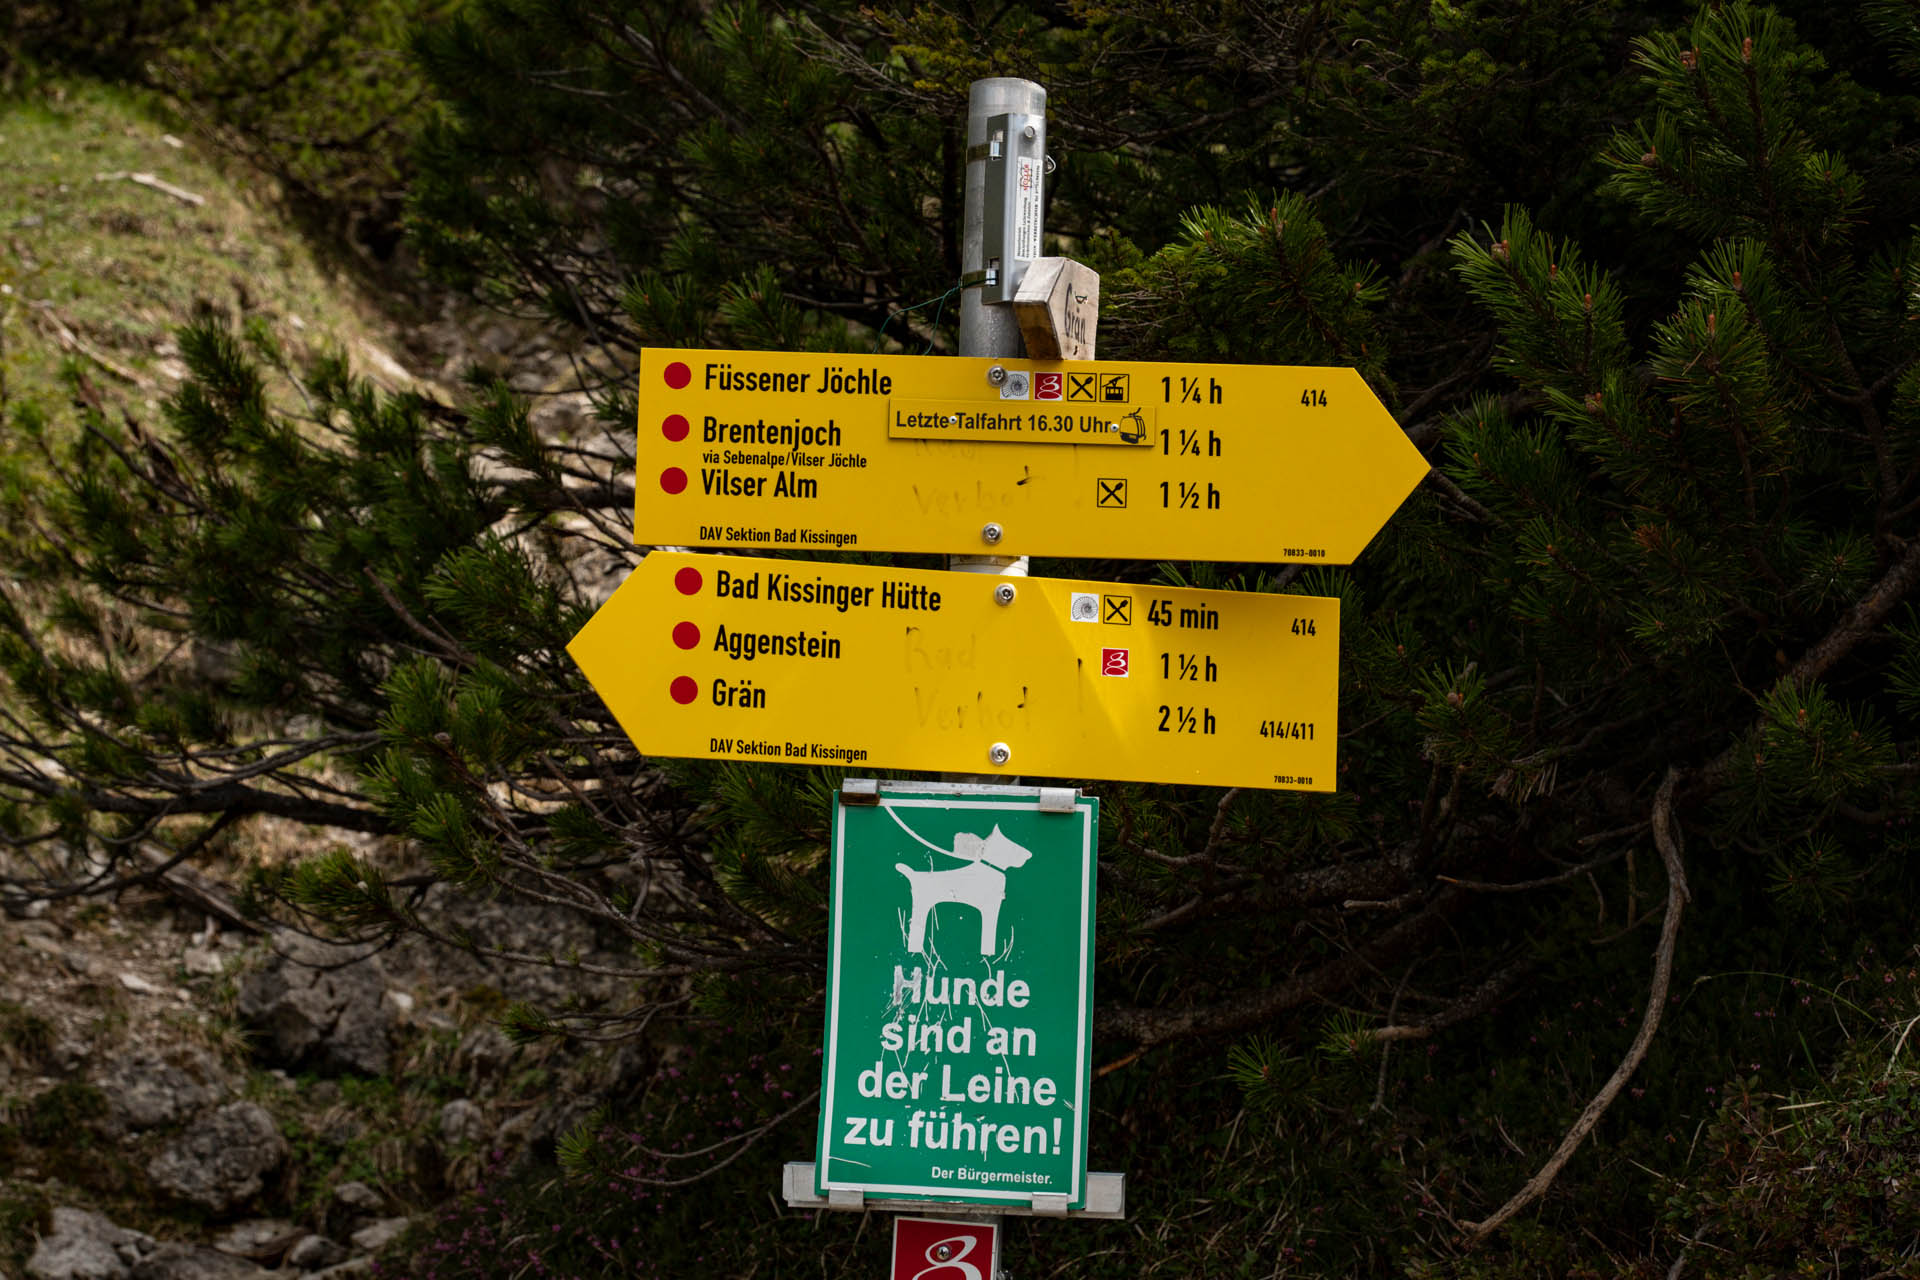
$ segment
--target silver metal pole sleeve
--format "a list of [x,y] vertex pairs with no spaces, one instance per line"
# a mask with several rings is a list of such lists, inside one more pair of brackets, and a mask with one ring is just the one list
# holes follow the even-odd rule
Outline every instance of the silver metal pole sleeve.
[[[984,269],[987,161],[984,154],[991,118],[1011,114],[1033,116],[1044,122],[1047,94],[1042,85],[1020,78],[998,77],[978,80],[971,83],[965,138],[968,160],[965,168],[961,268],[963,279],[975,279]],[[1011,304],[989,304],[983,300],[981,287],[962,290],[958,354],[965,356],[1023,356],[1024,346]]]
[[[975,279],[984,268],[987,161],[984,154],[991,119],[1008,114],[1027,115],[1044,120],[1047,95],[1042,85],[1021,78],[999,77],[978,80],[971,83],[965,138],[968,160],[965,168],[961,265],[963,278]],[[962,356],[1023,356],[1025,348],[1011,303],[986,303],[978,286],[962,290],[958,352]],[[1002,557],[975,553],[953,555],[948,564],[953,571],[1027,576],[1027,557]]]

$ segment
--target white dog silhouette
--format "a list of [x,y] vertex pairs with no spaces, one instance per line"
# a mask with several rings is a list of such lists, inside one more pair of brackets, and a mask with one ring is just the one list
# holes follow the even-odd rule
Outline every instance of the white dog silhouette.
[[1031,851],[1006,838],[996,825],[986,837],[957,832],[954,851],[935,849],[938,853],[964,861],[967,865],[947,870],[923,871],[896,862],[896,869],[907,878],[911,891],[911,911],[908,935],[908,950],[923,955],[927,920],[935,907],[948,902],[973,907],[981,917],[980,954],[984,957],[993,955],[997,948],[997,920],[1005,898],[1006,870],[1023,866],[1032,856]]

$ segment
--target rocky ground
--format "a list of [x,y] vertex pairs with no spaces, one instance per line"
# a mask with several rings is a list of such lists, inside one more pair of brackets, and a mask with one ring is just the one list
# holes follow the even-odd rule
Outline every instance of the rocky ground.
[[[53,1280],[225,1280],[267,1274],[343,1277],[370,1273],[381,1254],[403,1271],[411,1245],[431,1233],[433,1210],[475,1182],[483,1168],[540,1154],[635,1067],[621,1054],[582,1055],[512,1045],[492,1023],[506,1001],[581,990],[579,977],[548,970],[497,971],[473,957],[406,942],[373,955],[288,934],[249,933],[156,894],[65,904],[0,921],[0,1272]],[[590,936],[563,915],[483,903],[461,911],[468,928],[513,945],[603,959]]]
[[[495,968],[468,955],[406,942],[371,955],[259,929],[233,909],[234,887],[248,861],[279,861],[332,844],[340,834],[256,819],[227,848],[224,861],[157,889],[31,906],[0,921],[0,1280],[370,1275],[378,1258],[400,1270],[443,1206],[497,1165],[538,1155],[637,1068],[630,1055],[513,1047],[494,1025],[508,1001],[586,990],[577,974]],[[80,89],[34,109],[0,113],[0,143],[31,162],[0,196],[0,398],[58,397],[57,364],[71,358],[125,411],[149,423],[184,374],[171,334],[197,306],[264,323],[298,353],[308,341],[345,350],[361,375],[457,404],[468,369],[489,369],[531,400],[537,428],[577,439],[597,432],[573,356],[534,326],[490,316],[463,300],[410,295],[401,318],[368,302],[346,274],[330,274],[271,216],[270,203],[128,106],[97,90]],[[611,958],[568,916],[478,902],[456,910],[475,934],[527,951]],[[625,568],[616,558],[578,568],[589,593],[609,593]],[[405,848],[360,840],[356,850],[400,867]]]

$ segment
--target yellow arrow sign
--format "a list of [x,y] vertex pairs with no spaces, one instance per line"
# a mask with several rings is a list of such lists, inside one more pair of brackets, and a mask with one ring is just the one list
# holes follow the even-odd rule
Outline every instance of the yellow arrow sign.
[[1427,465],[1355,370],[1343,368],[842,355],[648,349],[642,353],[634,538],[643,544],[1129,558],[1350,563],[1427,471]]
[[1049,777],[1098,778],[1331,791],[1336,783],[1338,599],[950,573],[745,557],[656,552],[648,556],[572,641],[569,650],[640,751],[655,755]]

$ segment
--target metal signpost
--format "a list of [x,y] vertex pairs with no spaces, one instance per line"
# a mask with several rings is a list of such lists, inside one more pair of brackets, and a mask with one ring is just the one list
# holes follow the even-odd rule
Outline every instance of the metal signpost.
[[941,572],[656,551],[649,555],[568,648],[642,752],[652,755],[1049,777],[1084,777],[1325,791],[1335,789],[1339,612],[1337,599],[1047,579],[1012,579]]
[[816,1192],[1049,1209],[1057,1213],[1086,1208],[1096,801],[1069,790],[890,783],[845,793],[835,801],[827,1027]]
[[[963,179],[960,315],[957,338],[960,357],[1018,357],[1024,353],[1023,335],[1016,301],[1028,271],[1043,250],[1045,179],[1051,163],[1046,153],[1046,89],[1037,83],[1016,77],[987,77],[970,83],[964,135],[966,146]],[[1029,566],[1025,554],[1009,554],[991,545],[962,540],[940,549],[948,555],[948,569],[958,572],[1025,577]]]
[[[1348,564],[1427,472],[1427,464],[1354,369],[1094,361],[1100,281],[1086,266],[1042,255],[1047,94],[1025,79],[974,81],[966,128],[959,356],[643,350],[634,540],[657,547],[568,647],[644,754],[970,774],[964,783],[846,782],[834,803],[828,1013],[817,1162],[786,1165],[783,1197],[795,1207],[946,1213],[895,1221],[892,1280],[1000,1280],[1000,1214],[1124,1218],[1124,1175],[1087,1170],[1097,801],[1069,788],[998,785],[1013,776],[1081,777],[1330,791],[1336,784],[1338,600],[1025,577],[1027,555]],[[949,555],[950,573],[804,562],[752,552],[916,551]],[[728,548],[748,555],[687,554],[685,546]]]
[[1013,359],[1009,357],[889,356],[647,349],[640,360],[645,399],[637,452],[636,539],[644,543],[758,550],[948,552],[969,549],[1003,555],[1350,563],[1426,473],[1428,465],[1355,370],[1343,368]]

